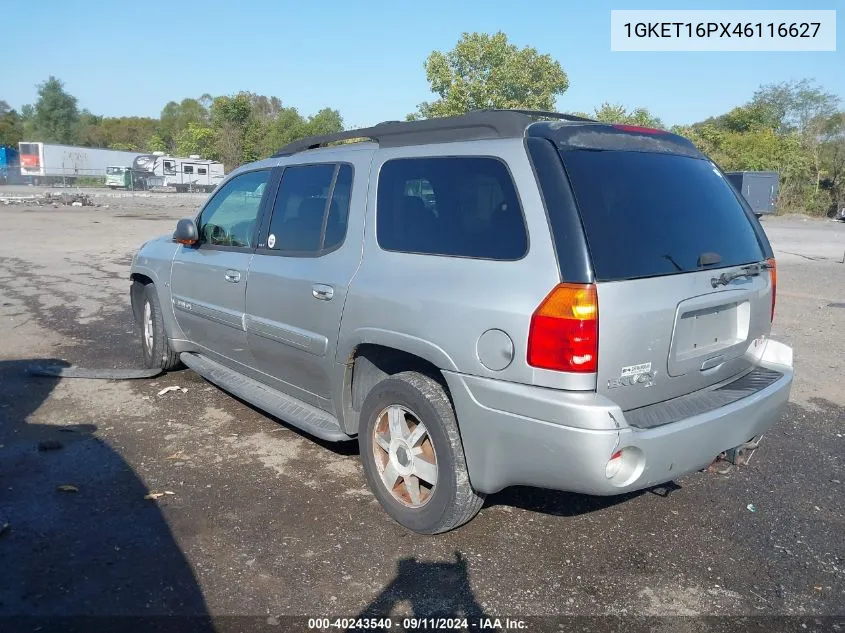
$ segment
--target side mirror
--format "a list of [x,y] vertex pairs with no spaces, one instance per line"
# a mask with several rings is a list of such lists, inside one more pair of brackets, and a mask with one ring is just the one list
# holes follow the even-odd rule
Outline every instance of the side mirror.
[[195,245],[198,241],[198,230],[195,221],[189,218],[190,219],[182,219],[178,221],[176,229],[173,235],[173,241],[187,245]]

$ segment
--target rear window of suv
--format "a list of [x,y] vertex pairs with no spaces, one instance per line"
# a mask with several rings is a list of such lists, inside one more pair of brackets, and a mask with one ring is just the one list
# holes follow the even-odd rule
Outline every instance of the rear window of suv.
[[[657,276],[737,265],[760,261],[764,256],[751,223],[728,183],[710,161],[678,155],[631,151],[567,150],[561,153],[581,215],[597,281],[608,281]],[[716,254],[719,262],[709,266],[700,266],[700,258],[706,254]]]

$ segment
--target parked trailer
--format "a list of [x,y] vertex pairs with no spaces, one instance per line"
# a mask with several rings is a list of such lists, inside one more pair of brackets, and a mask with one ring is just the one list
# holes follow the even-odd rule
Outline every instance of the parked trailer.
[[17,184],[23,181],[20,176],[18,150],[9,146],[0,146],[0,184]]
[[757,217],[774,214],[779,188],[779,172],[767,171],[741,171],[725,173],[729,180],[744,197]]
[[132,167],[135,180],[139,187],[148,189],[163,188],[174,189],[178,191],[199,191],[210,192],[223,180],[224,174],[223,163],[205,159],[197,155],[193,155],[189,157],[175,157],[159,153],[138,156],[135,160]]
[[36,142],[20,142],[20,172],[23,177],[30,176],[35,184],[45,184],[53,182],[73,183],[77,178],[84,177],[105,178],[109,166],[131,166],[133,162],[141,153],[124,151],[71,146]]

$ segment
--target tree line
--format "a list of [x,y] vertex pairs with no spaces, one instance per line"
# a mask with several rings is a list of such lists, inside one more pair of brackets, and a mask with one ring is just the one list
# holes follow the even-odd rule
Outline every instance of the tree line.
[[216,97],[206,94],[198,98],[185,98],[179,102],[171,101],[164,106],[158,119],[147,117],[104,117],[78,108],[77,99],[66,91],[61,80],[52,76],[37,86],[38,99],[35,104],[22,106],[20,114],[0,100],[0,144],[14,145],[21,140],[27,140],[135,151],[161,151],[183,156],[198,154],[203,157],[223,162],[227,170],[270,155],[281,146],[304,136],[342,131],[343,123],[340,112],[327,107],[311,116],[303,116],[293,107],[284,106],[279,98],[246,92]]
[[[0,99],[0,144],[16,145],[21,139],[139,151],[162,151],[177,155],[196,154],[223,162],[227,170],[270,155],[283,145],[301,137],[336,132],[345,129],[340,111],[326,107],[307,117],[294,107],[283,105],[281,98],[245,92],[214,97],[208,94],[167,103],[158,117],[103,117],[79,108],[77,98],[67,92],[59,79],[52,76],[38,86],[38,100],[17,112]],[[808,79],[760,86],[750,101],[721,115],[689,125],[671,127],[672,131],[688,137],[726,171],[769,170],[779,172],[781,181],[780,210],[822,214],[845,204],[845,115],[839,98]],[[570,88],[568,76],[558,61],[530,46],[519,48],[501,34],[464,33],[453,50],[431,52],[422,65],[436,100],[419,104],[408,120],[454,115],[481,108],[510,108],[554,110],[556,101]],[[591,113],[574,113],[604,122],[663,128],[663,122],[646,108],[604,102]]]

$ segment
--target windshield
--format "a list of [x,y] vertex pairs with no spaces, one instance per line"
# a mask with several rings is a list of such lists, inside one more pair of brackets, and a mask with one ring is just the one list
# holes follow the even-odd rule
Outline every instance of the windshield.
[[713,164],[706,160],[670,154],[629,151],[570,150],[560,152],[579,207],[597,281],[606,281],[639,278],[731,266],[760,261],[764,256],[750,221],[732,189]]
[[107,167],[105,172],[109,175],[120,175],[124,173],[126,169],[125,167]]

